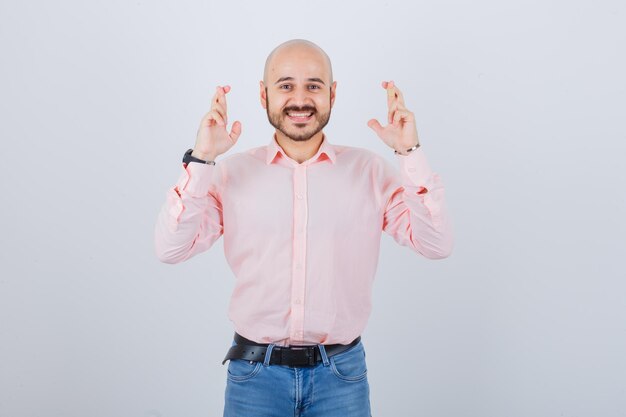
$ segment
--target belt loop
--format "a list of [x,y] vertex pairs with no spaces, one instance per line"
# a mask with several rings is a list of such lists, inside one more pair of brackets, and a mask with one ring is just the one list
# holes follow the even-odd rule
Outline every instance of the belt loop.
[[329,364],[329,360],[324,346],[322,345],[324,344],[318,344],[319,350],[321,354],[324,366],[328,366]]
[[274,343],[270,343],[267,348],[263,364],[265,366],[269,366],[270,362],[271,355],[273,348],[275,345]]

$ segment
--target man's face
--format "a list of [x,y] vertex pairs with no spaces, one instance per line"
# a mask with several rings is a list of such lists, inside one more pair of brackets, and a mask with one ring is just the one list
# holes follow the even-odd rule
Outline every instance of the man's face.
[[304,49],[282,51],[274,56],[267,75],[267,86],[261,81],[261,102],[267,113],[269,122],[280,132],[287,137],[295,141],[306,141],[322,130],[328,123],[335,95],[336,81],[330,86],[330,69],[322,56],[314,51]]

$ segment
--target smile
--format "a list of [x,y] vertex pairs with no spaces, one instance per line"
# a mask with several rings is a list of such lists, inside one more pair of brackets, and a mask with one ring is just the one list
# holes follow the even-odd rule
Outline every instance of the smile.
[[313,112],[288,112],[287,114],[288,118],[294,122],[301,123],[309,122],[308,121],[312,119]]

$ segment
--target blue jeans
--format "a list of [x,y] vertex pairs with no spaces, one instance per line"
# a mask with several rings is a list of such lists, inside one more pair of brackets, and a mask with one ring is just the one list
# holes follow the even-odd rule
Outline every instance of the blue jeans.
[[[232,359],[228,362],[225,398],[224,417],[371,417],[365,350],[361,341],[356,345],[338,354],[328,357],[323,345],[319,344],[322,361],[315,366],[306,367],[269,364],[269,360],[274,344],[268,346],[264,360],[258,362],[241,359]],[[234,339],[231,346],[236,344]]]

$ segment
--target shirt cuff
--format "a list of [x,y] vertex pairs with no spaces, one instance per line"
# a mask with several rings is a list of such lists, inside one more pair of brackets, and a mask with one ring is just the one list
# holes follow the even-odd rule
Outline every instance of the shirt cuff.
[[182,171],[176,186],[179,191],[184,191],[193,197],[206,197],[216,174],[216,165],[198,163],[194,162],[189,162],[188,164],[182,163]]
[[432,177],[432,171],[421,146],[415,150],[410,152],[406,155],[396,154],[396,158],[398,159],[400,166],[400,171],[402,179],[402,183],[408,185],[425,188],[427,190],[420,190],[419,193],[427,192],[429,187],[429,182]]

